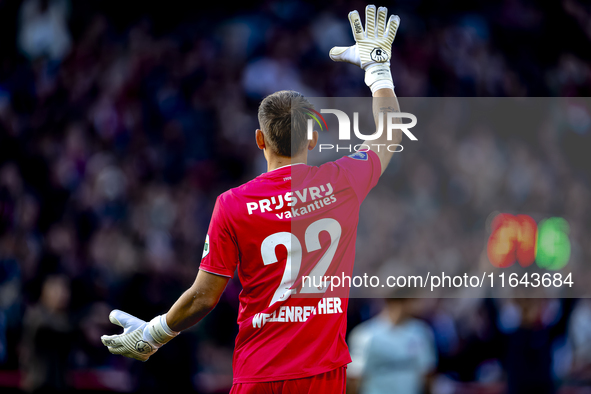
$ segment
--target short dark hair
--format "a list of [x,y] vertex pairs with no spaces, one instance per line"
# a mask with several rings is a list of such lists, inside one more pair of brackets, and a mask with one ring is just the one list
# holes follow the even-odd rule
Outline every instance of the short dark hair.
[[261,102],[258,112],[258,117],[260,126],[273,152],[280,156],[286,157],[290,157],[294,154],[299,153],[304,146],[307,140],[306,136],[307,128],[307,108],[313,108],[309,101],[300,93],[292,90],[282,90],[268,96]]

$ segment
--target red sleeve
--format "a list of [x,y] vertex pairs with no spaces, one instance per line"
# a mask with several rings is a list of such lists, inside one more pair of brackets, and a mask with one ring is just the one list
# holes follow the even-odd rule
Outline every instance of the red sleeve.
[[235,237],[229,229],[222,205],[221,199],[218,197],[214,208],[205,243],[200,269],[211,273],[229,277],[233,277],[237,265],[239,260],[239,253]]
[[335,162],[340,169],[344,171],[360,202],[362,202],[373,187],[375,187],[381,174],[381,163],[376,153],[372,151],[359,151],[351,155],[343,157]]

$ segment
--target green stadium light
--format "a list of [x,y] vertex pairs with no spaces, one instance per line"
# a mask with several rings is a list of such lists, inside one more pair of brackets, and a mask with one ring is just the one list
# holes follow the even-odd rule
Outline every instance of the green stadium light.
[[554,217],[542,221],[539,225],[536,242],[536,264],[541,268],[552,270],[559,270],[567,265],[570,257],[571,247],[568,236],[569,228],[567,221],[559,217]]

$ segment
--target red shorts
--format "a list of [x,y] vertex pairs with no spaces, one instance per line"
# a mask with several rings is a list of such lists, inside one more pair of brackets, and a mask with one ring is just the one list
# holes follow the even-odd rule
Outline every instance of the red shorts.
[[230,394],[325,394],[346,394],[346,365],[335,370],[305,378],[268,382],[246,383],[233,384]]

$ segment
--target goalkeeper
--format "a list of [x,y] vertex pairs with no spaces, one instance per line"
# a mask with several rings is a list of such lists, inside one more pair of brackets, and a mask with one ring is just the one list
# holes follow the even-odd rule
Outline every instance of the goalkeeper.
[[[194,325],[215,307],[229,280],[237,269],[243,288],[240,298],[239,328],[233,362],[234,382],[232,393],[345,393],[346,365],[351,361],[345,341],[347,299],[334,301],[334,313],[280,320],[276,322],[261,320],[261,316],[281,315],[281,311],[312,310],[318,299],[290,297],[296,290],[284,275],[291,267],[291,257],[278,259],[274,248],[279,244],[286,246],[291,254],[298,254],[303,261],[316,261],[313,254],[294,251],[299,242],[296,234],[290,233],[291,222],[268,212],[252,201],[265,201],[291,192],[291,171],[299,171],[311,186],[330,183],[340,198],[330,205],[333,229],[337,226],[340,237],[350,242],[334,242],[334,259],[352,268],[359,209],[362,200],[375,185],[391,159],[393,153],[379,147],[379,143],[387,142],[387,132],[369,143],[378,149],[347,156],[318,168],[305,165],[308,151],[315,147],[318,137],[316,131],[312,140],[299,136],[306,125],[290,131],[291,121],[302,117],[291,115],[311,106],[301,94],[291,91],[280,91],[264,99],[259,108],[260,130],[256,130],[256,142],[268,161],[268,172],[245,184],[220,195],[216,203],[209,228],[199,272],[193,285],[180,297],[166,314],[158,316],[147,322],[119,310],[111,311],[110,321],[124,329],[122,334],[102,337],[102,341],[111,353],[145,361],[180,332]],[[348,47],[334,47],[330,52],[331,60],[355,64],[365,71],[365,81],[374,96],[374,113],[399,112],[390,70],[391,47],[400,21],[397,15],[387,18],[387,8],[370,5],[366,7],[365,29],[356,10],[348,14],[356,44]],[[317,220],[327,211],[319,210],[305,217],[313,221],[318,231],[329,231],[318,227],[330,219]],[[332,299],[326,298],[321,301],[331,306]]]

